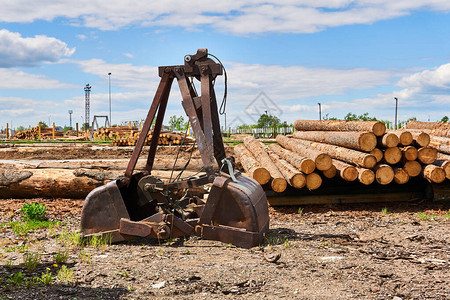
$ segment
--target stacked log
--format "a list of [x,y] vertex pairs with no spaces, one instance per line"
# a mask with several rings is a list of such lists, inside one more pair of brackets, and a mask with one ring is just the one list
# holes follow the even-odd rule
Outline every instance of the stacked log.
[[[276,137],[277,144],[264,145],[251,137],[244,140],[245,146],[236,146],[236,152],[243,162],[251,156],[254,160],[253,164],[247,162],[243,163],[244,170],[251,174],[255,172],[255,163],[260,167],[270,166],[278,168],[278,174],[274,176],[274,171],[269,171],[273,180],[281,175],[289,185],[298,189],[305,187],[313,190],[308,183],[308,179],[326,184],[330,181],[357,182],[367,186],[372,184],[387,185],[391,184],[406,185],[412,178],[420,176],[433,183],[438,183],[450,177],[450,156],[445,151],[450,144],[450,139],[433,136],[419,130],[405,130],[385,131],[385,127],[378,122],[324,121],[298,120],[294,123],[297,130],[292,136],[280,135]],[[297,175],[299,184],[292,182]],[[319,172],[314,173],[314,166]]]
[[[139,137],[140,133],[136,128],[121,128],[120,130],[114,129],[112,130],[107,128],[103,132],[99,130],[98,134],[94,133],[93,138],[95,139],[112,140],[111,145],[114,146],[135,146]],[[193,143],[193,139],[189,136],[187,136],[183,133],[168,131],[161,131],[158,141],[158,145],[179,145],[184,144],[189,144]],[[152,138],[152,132],[149,132],[145,141],[144,145],[150,145]]]
[[[39,128],[37,127],[33,127],[30,129],[17,132],[14,136],[15,139],[24,140],[34,140],[39,139]],[[47,127],[41,127],[41,139],[53,139],[53,128]],[[63,132],[55,130],[54,134],[55,138],[60,138],[64,136]]]

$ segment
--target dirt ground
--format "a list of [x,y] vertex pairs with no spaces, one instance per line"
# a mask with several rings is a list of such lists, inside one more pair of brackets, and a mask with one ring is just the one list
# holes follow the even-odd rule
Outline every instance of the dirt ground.
[[[241,249],[227,244],[190,237],[162,241],[142,239],[112,245],[80,246],[73,241],[79,228],[80,217],[83,200],[39,199],[9,199],[0,201],[0,299],[178,299],[422,299],[450,299],[450,204],[424,203],[410,203],[299,206],[270,208],[270,229],[262,246],[250,249]],[[86,145],[40,145],[30,151],[28,146],[0,147],[0,160],[41,160],[130,158],[133,149]],[[55,227],[36,230],[22,235],[15,233],[8,223],[21,220],[20,208],[26,203],[39,202],[47,206],[49,219],[60,223]],[[44,273],[51,274],[55,279],[49,284],[13,284],[12,277],[20,272],[30,281]],[[159,147],[156,160],[173,160],[178,149],[174,147]],[[35,269],[27,270],[24,257],[27,253],[40,253],[40,261]],[[55,264],[55,256],[66,251],[70,254],[64,263]],[[275,263],[264,260],[264,253],[271,255],[281,254],[280,259]],[[180,157],[187,159],[190,155],[189,146],[182,150]],[[66,277],[56,278],[63,266],[68,269]],[[198,152],[194,152],[193,158],[199,158]],[[228,155],[232,150],[228,147]]]
[[[55,265],[54,254],[65,249],[61,242],[64,232],[73,232],[78,229],[82,200],[57,199],[53,200],[39,199],[21,200],[20,199],[0,200],[0,223],[4,223],[20,219],[19,209],[26,203],[41,202],[47,206],[50,220],[59,220],[61,225],[52,229],[41,229],[23,236],[16,235],[8,225],[0,227],[1,236],[0,293],[3,299],[123,299],[176,298],[185,299],[450,299],[450,204],[413,203],[317,206],[270,208],[271,224],[264,245],[250,249],[242,249],[218,242],[202,240],[195,237],[166,241],[144,239],[101,247],[86,247],[66,246],[69,251],[69,257],[65,264],[73,274],[67,281],[55,280],[50,285],[16,286],[7,283],[8,277],[20,271],[30,278],[43,272],[50,272],[55,276],[61,265]],[[35,271],[27,271],[23,264],[23,256],[26,251],[41,253],[41,260]],[[279,261],[273,264],[264,259],[262,250],[272,254],[281,253]]]

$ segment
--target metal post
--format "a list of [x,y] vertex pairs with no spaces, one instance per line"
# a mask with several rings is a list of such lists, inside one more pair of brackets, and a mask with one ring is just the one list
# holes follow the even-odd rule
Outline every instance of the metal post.
[[55,139],[55,123],[53,122],[52,137],[52,139]]
[[6,138],[9,139],[9,125],[10,124],[6,123]]
[[109,72],[108,74],[109,78],[109,120],[110,124],[112,124],[111,111],[111,74],[113,73]]
[[76,135],[78,138],[79,134],[79,130],[78,123],[76,123]]
[[69,126],[72,130],[72,117],[71,116],[73,112],[73,110],[68,110],[70,123],[69,122],[70,126]]
[[321,103],[318,103],[319,109],[319,120],[321,120]]
[[398,99],[399,98],[395,97],[394,98],[396,102],[395,111],[395,118],[394,129],[397,129],[397,117],[398,103]]

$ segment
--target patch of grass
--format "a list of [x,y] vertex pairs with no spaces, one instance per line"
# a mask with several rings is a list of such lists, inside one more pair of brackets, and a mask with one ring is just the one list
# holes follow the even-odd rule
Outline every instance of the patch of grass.
[[85,262],[90,265],[91,265],[92,261],[91,259],[91,255],[90,254],[85,251],[87,250],[82,249],[80,252],[80,260],[81,262]]
[[41,259],[41,254],[37,252],[36,253],[30,252],[28,252],[24,254],[24,263],[28,271],[32,271],[36,269],[37,265],[40,263]]
[[420,212],[416,214],[418,215],[417,216],[420,221],[437,221],[438,217],[434,214],[432,214],[424,212]]
[[288,240],[288,239],[287,237],[283,243],[283,246],[287,248],[292,246],[293,244],[293,242]]
[[103,234],[101,235],[94,235],[87,238],[85,238],[85,245],[87,246],[91,246],[91,247],[104,249],[108,246],[111,245],[112,236],[108,234]]
[[450,209],[448,212],[443,214],[443,217],[450,218]]
[[46,221],[47,217],[46,213],[47,207],[44,205],[40,203],[36,203],[28,204],[30,203],[25,203],[20,211],[23,216],[25,220],[29,221],[33,220],[38,221]]
[[29,221],[21,222],[17,221],[11,222],[6,223],[7,226],[12,228],[12,229],[16,234],[20,235],[24,235],[37,229],[46,228],[51,228],[60,224],[58,221],[51,221],[31,220],[27,220]]
[[15,252],[17,251],[21,253],[28,251],[29,246],[27,245],[22,245],[20,246],[10,246],[5,248],[5,251],[8,252]]
[[66,284],[68,284],[73,278],[73,270],[69,269],[64,264],[58,271],[57,276],[58,280]]
[[61,264],[67,262],[69,255],[69,251],[66,249],[62,250],[58,250],[58,251],[54,256],[54,260],[56,264]]
[[388,209],[389,208],[385,207],[381,210],[381,214],[386,215],[388,213]]
[[303,209],[304,208],[300,207],[298,209],[298,213],[301,217],[303,214]]

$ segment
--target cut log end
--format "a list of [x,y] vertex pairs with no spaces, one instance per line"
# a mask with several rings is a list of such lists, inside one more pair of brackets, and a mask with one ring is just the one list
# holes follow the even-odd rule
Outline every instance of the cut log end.
[[379,150],[381,149],[376,148],[371,151],[370,150],[370,154],[372,154],[376,159],[378,164],[383,158],[383,151]]
[[287,186],[287,183],[285,179],[283,178],[274,178],[271,183],[272,190],[276,192],[280,193],[286,190]]
[[407,172],[402,168],[395,168],[394,171],[394,181],[398,184],[405,184],[408,182],[410,177],[409,176]]
[[437,166],[433,165],[426,165],[423,171],[423,177],[429,181],[435,183],[440,183],[444,181],[446,177],[445,172],[442,167]]
[[335,166],[333,165],[327,170],[323,171],[323,175],[327,178],[334,178],[336,176],[337,172],[337,170]]
[[402,157],[402,153],[400,149],[397,147],[390,147],[392,148],[387,148],[384,152],[384,159],[386,162],[387,163],[393,165],[391,164],[396,164],[400,161]]
[[253,172],[252,176],[259,184],[263,185],[269,182],[269,181],[271,177],[269,172],[264,168],[256,168]]
[[332,160],[330,156],[326,154],[321,154],[316,157],[315,165],[317,169],[322,171],[330,169],[332,165]]
[[375,173],[369,169],[359,168],[358,171],[358,181],[365,185],[369,185],[373,183],[375,179]]
[[419,175],[422,171],[422,167],[419,162],[415,161],[408,161],[404,164],[403,168],[407,173],[410,177],[415,177]]
[[342,169],[341,174],[341,178],[345,180],[350,182],[356,180],[358,177],[358,172],[356,168],[352,166],[349,166]]
[[316,166],[315,162],[312,159],[306,158],[301,161],[301,165],[300,171],[301,171],[305,174],[310,174],[315,170]]
[[408,146],[401,149],[403,156],[404,159],[410,161],[416,160],[418,156],[418,152],[417,148],[416,148],[412,146]]
[[299,189],[303,188],[306,184],[306,176],[302,174],[298,173],[300,174],[293,175],[295,176],[291,178],[290,182],[293,187],[297,189]]
[[426,164],[431,164],[436,160],[437,156],[437,150],[433,148],[427,147],[425,147],[418,150],[418,159],[421,163]]
[[359,138],[359,144],[361,148],[362,151],[370,152],[371,151],[375,148],[377,144],[377,140],[375,135],[373,133],[365,132],[367,133],[362,133],[360,137]]
[[399,135],[399,144],[403,146],[407,146],[411,144],[413,141],[413,137],[411,133],[412,132],[406,131],[402,131]]
[[363,162],[363,166],[366,168],[370,169],[374,167],[376,165],[377,161],[376,157],[372,155],[368,155],[364,157]]
[[378,122],[374,124],[372,129],[374,134],[377,136],[382,136],[386,131],[386,127],[384,123]]
[[382,165],[378,165],[376,168],[376,172],[375,174],[376,180],[379,184],[386,185],[392,182],[394,178],[394,172],[390,166],[384,164]]
[[380,144],[381,145],[388,148],[397,146],[399,142],[399,139],[397,135],[393,133],[387,133],[383,135],[381,139]]
[[416,144],[420,146],[420,147],[424,147],[428,146],[430,142],[430,138],[429,134],[425,133],[426,132],[421,132],[416,136],[414,140]]
[[309,190],[313,190],[317,189],[321,186],[322,182],[322,179],[320,175],[314,172],[312,173],[307,175],[306,178],[306,186]]

